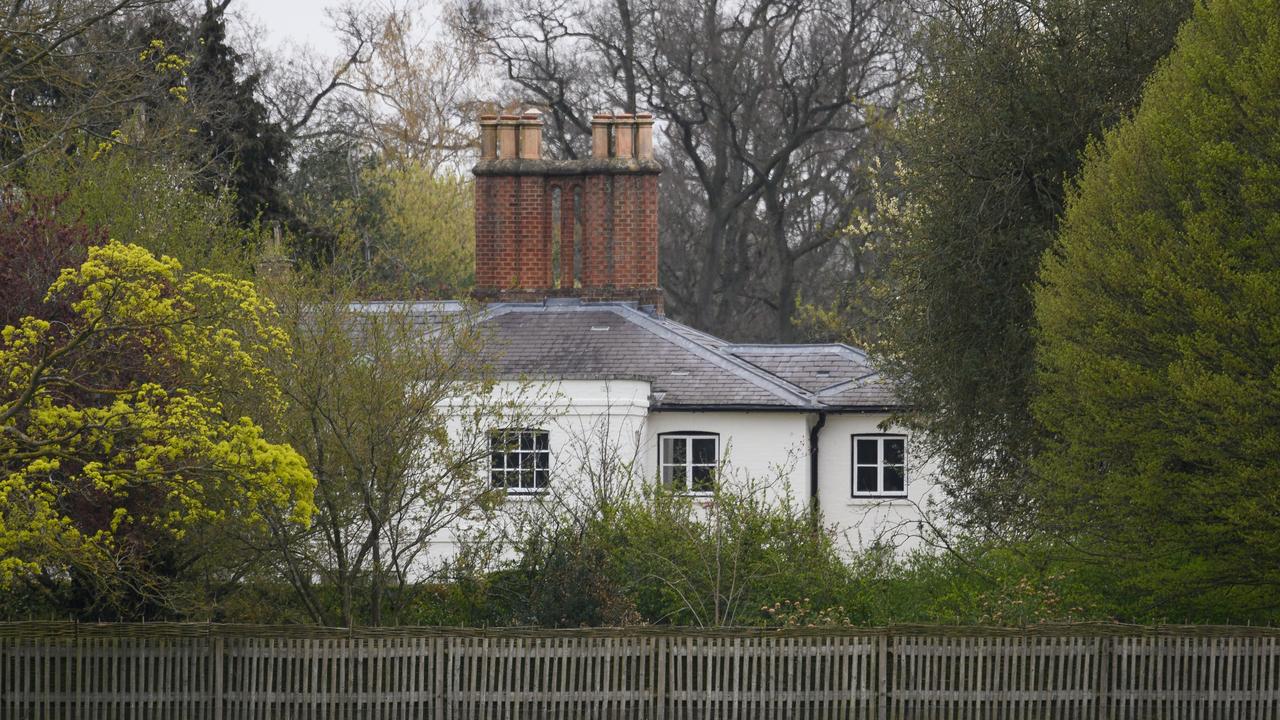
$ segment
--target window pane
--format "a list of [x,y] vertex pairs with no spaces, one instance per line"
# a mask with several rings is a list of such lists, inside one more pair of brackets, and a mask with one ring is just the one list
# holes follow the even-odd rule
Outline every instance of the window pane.
[[506,456],[500,452],[495,452],[491,454],[490,464],[492,469],[499,470],[505,467],[504,461]]
[[522,469],[519,473],[519,486],[523,489],[532,489],[534,486],[534,471],[531,469]]
[[714,465],[717,463],[716,452],[716,438],[694,438],[692,441],[692,462],[698,464],[703,464]]
[[501,488],[506,486],[505,473],[500,470],[491,471],[491,482],[493,486]]
[[902,465],[903,463],[905,441],[900,438],[888,438],[884,440],[884,461],[886,465]]
[[535,453],[536,469],[545,470],[549,468],[549,453],[544,451]]
[[661,470],[661,480],[664,485],[671,485],[673,480],[673,472],[674,468],[671,466],[663,466]]
[[534,434],[531,432],[520,432],[519,445],[520,449],[528,451],[534,449]]
[[508,470],[514,470],[520,468],[520,457],[518,453],[514,452],[509,452],[504,455],[505,458],[503,467]]
[[686,462],[687,458],[687,440],[684,438],[667,438],[665,441],[667,451],[664,456],[664,462],[672,464],[682,464]]
[[709,466],[696,466],[692,468],[692,481],[690,489],[696,492],[708,492],[713,490],[713,482],[714,468]]
[[541,489],[548,487],[549,474],[547,470],[543,469],[539,469],[535,471],[534,477],[536,488]]
[[549,433],[543,431],[535,432],[536,449],[545,451],[549,449]]
[[856,468],[856,488],[857,492],[873,493],[878,491],[877,482],[877,467],[872,467],[861,466]]
[[877,450],[878,442],[876,439],[859,439],[855,441],[857,446],[856,459],[856,463],[860,465],[872,465],[877,463],[878,459],[878,454]]
[[668,483],[677,490],[683,490],[687,489],[686,478],[686,467],[683,465],[669,466],[665,469],[668,473],[667,478]]
[[886,466],[884,469],[884,486],[883,491],[886,493],[901,493],[905,489],[903,468],[900,466]]

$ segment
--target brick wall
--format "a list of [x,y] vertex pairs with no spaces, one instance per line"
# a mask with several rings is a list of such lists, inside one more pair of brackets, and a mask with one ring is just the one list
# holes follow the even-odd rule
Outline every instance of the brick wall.
[[657,275],[658,226],[658,167],[652,156],[652,119],[646,115],[597,115],[593,120],[593,158],[578,160],[553,160],[541,158],[541,119],[538,115],[481,117],[482,157],[474,170],[476,180],[476,297],[485,300],[538,300],[548,297],[576,297],[599,300],[630,300],[661,308],[662,298]]

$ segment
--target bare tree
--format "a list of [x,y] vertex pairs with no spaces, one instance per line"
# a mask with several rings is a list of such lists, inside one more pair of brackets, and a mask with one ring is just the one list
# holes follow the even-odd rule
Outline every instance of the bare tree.
[[[292,135],[294,154],[286,189],[309,258],[321,263],[337,263],[341,271],[363,277],[379,287],[370,290],[385,296],[387,283],[420,295],[431,278],[470,276],[471,236],[468,217],[465,236],[451,238],[447,266],[465,260],[466,272],[434,267],[436,254],[422,251],[421,244],[435,241],[429,236],[400,237],[404,209],[393,206],[408,195],[427,197],[434,188],[443,191],[432,202],[469,195],[469,179],[461,171],[475,143],[473,129],[481,66],[475,46],[440,23],[439,6],[417,0],[393,0],[342,6],[329,14],[344,49],[336,58],[323,58],[304,50],[293,53],[285,63],[273,63],[268,74],[273,111]],[[402,261],[412,256],[412,270]],[[426,273],[413,272],[431,265]]]
[[350,305],[345,300],[304,292],[285,302],[293,322],[294,355],[281,372],[287,396],[288,441],[306,457],[316,479],[317,514],[310,528],[302,533],[280,525],[271,555],[313,621],[324,623],[397,623],[439,558],[431,555],[444,530],[486,518],[498,498],[483,469],[489,457],[491,429],[536,424],[536,403],[518,388],[502,392],[485,366],[484,333],[463,315],[447,312],[424,324],[422,309],[390,304]]
[[[373,61],[381,16],[374,8],[345,5],[327,11],[332,28],[339,38],[342,48],[336,56],[326,57],[309,48],[295,47],[282,57],[254,52],[262,44],[249,42],[250,60],[254,70],[264,78],[263,99],[294,145],[331,135],[348,125],[342,120],[344,95],[359,88],[354,78],[359,69]],[[242,32],[252,38],[261,34],[260,29],[246,25]]]
[[816,278],[826,266],[842,257],[834,248],[853,208],[869,205],[866,165],[875,154],[877,122],[895,110],[904,73],[898,33],[904,10],[896,0],[757,0],[733,5],[712,0],[586,2],[555,0],[503,4],[473,0],[458,7],[457,22],[481,42],[490,58],[504,69],[518,99],[548,110],[551,141],[571,156],[582,151],[591,111],[602,108],[655,111],[663,127],[665,175],[662,199],[662,280],[672,313],[702,328],[742,337],[791,338],[800,278]]

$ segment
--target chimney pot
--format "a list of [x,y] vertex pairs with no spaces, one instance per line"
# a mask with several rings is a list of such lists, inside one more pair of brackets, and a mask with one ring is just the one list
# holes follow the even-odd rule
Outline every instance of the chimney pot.
[[481,160],[490,160],[497,158],[497,128],[498,116],[493,114],[482,114],[479,119]]
[[628,113],[620,113],[615,116],[613,124],[614,132],[614,145],[615,149],[614,156],[620,159],[631,159],[634,155],[635,123],[632,115]]
[[525,113],[520,120],[519,159],[541,159],[542,122],[541,113]]
[[592,158],[597,159],[607,159],[610,155],[610,127],[613,117],[611,113],[596,113],[592,120]]
[[519,122],[519,117],[514,115],[502,115],[498,122],[497,141],[499,157],[503,159],[514,159],[517,155],[517,129]]
[[637,159],[648,160],[653,160],[653,130],[654,120],[652,115],[648,113],[641,113],[636,116],[636,144],[635,151]]

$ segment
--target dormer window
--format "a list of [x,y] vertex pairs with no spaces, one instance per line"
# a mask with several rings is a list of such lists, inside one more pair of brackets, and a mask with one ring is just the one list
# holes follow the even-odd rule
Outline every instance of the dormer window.
[[906,497],[906,450],[905,435],[853,435],[852,440],[853,480],[852,497]]
[[659,435],[659,464],[662,482],[677,492],[696,494],[706,494],[714,491],[714,476],[719,464],[719,434],[696,432],[674,432]]
[[550,458],[549,435],[546,430],[522,428],[509,428],[490,431],[490,477],[494,488],[505,488],[509,494],[529,494],[542,492],[548,487]]

